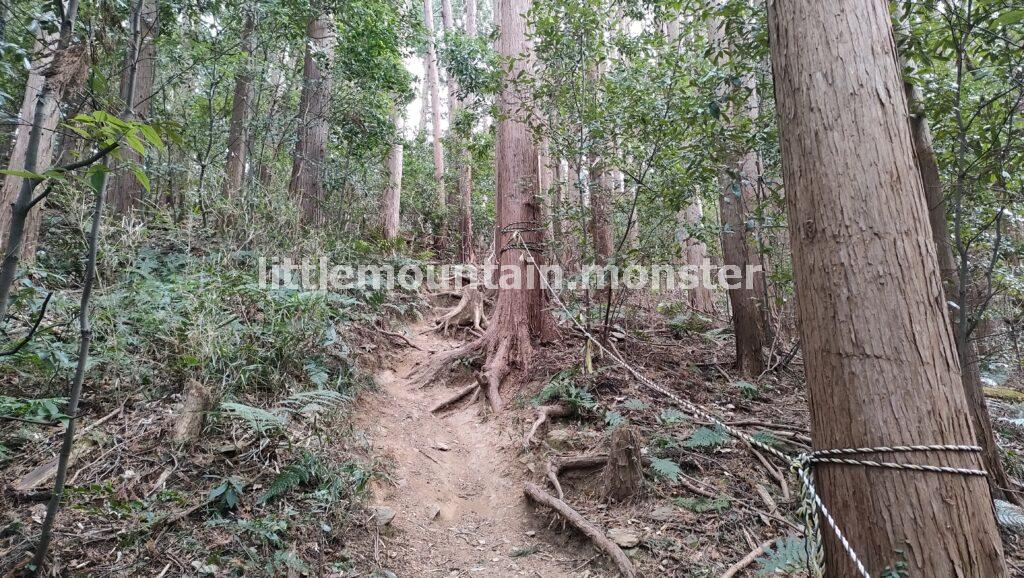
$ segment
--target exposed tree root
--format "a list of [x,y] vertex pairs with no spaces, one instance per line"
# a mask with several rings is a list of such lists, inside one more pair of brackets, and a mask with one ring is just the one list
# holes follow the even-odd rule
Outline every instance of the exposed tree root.
[[[501,411],[503,404],[500,394],[501,385],[514,369],[521,371],[527,370],[534,353],[529,325],[522,304],[510,299],[504,303],[500,298],[495,307],[494,318],[501,321],[489,324],[487,330],[476,340],[456,349],[435,356],[431,362],[419,367],[410,377],[422,387],[432,383],[440,373],[449,369],[455,361],[483,353],[485,360],[482,370],[484,393],[492,410],[496,413]],[[482,311],[483,297],[478,288],[473,289],[479,297],[475,299]],[[453,322],[453,317],[446,316],[449,327]],[[441,322],[439,326],[443,327],[445,322]]]
[[583,516],[563,501],[547,493],[537,485],[527,482],[524,486],[524,492],[528,498],[555,511],[586,536],[599,548],[609,555],[623,576],[630,578],[635,578],[637,574],[630,560],[619,547],[605,536],[605,532],[600,528],[586,520]]
[[398,339],[402,341],[412,348],[422,351],[423,349],[408,339],[406,336],[396,332],[392,332],[385,329],[378,324],[375,328],[379,331],[384,335]]
[[459,303],[450,311],[438,319],[435,323],[434,332],[439,330],[446,335],[450,329],[460,327],[468,327],[477,332],[482,332],[489,324],[483,310],[484,302],[484,295],[476,285],[467,285],[463,290]]
[[453,395],[439,402],[430,409],[430,413],[435,413],[444,409],[454,404],[466,396],[472,393],[473,395],[470,401],[470,405],[477,399],[482,383],[482,378],[478,373],[477,381],[460,390]]
[[555,458],[548,462],[546,470],[547,477],[552,486],[555,490],[559,499],[564,499],[564,493],[559,480],[559,476],[563,471],[579,469],[589,469],[603,467],[607,464],[608,458],[608,454],[597,454],[595,455]]
[[524,445],[525,449],[529,449],[535,441],[534,436],[542,425],[550,419],[567,416],[571,414],[571,409],[562,405],[547,405],[545,406],[540,406],[536,408],[536,419],[533,424],[524,441]]

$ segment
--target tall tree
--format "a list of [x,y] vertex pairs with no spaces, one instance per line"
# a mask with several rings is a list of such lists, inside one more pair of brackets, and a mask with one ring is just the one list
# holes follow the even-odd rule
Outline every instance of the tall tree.
[[303,224],[317,226],[326,223],[326,190],[323,184],[323,173],[329,128],[331,83],[330,68],[333,61],[336,39],[332,16],[322,13],[311,17],[307,29],[307,46],[303,70],[303,82],[298,115],[298,130],[289,189],[290,194],[298,201]]
[[[133,102],[127,103],[130,115],[147,121],[151,118],[154,102],[154,89],[156,74],[156,38],[159,32],[159,17],[158,0],[144,0],[136,10],[141,10],[141,44],[135,57],[138,62],[127,62],[122,74],[120,92],[122,101],[127,99],[129,94],[135,94],[132,98]],[[132,170],[121,170],[111,175],[108,189],[109,203],[113,211],[119,214],[126,214],[136,209],[142,199],[143,187]],[[119,153],[122,160],[122,169],[143,163],[144,158],[128,146]],[[127,73],[133,65],[137,67],[133,90],[128,89],[131,76]]]
[[[88,52],[85,45],[74,41],[74,30],[77,19],[78,1],[72,0],[67,5],[58,31],[47,31],[45,26],[40,26],[34,51],[36,55],[29,73],[18,118],[19,122],[8,164],[9,170],[26,170],[40,173],[50,168],[53,161],[55,138],[61,118],[61,107],[71,93],[78,89],[84,82],[88,63]],[[15,175],[5,175],[0,193],[0,237],[10,237],[5,244],[5,249],[16,246],[17,250],[14,256],[21,260],[31,261],[35,256],[44,201],[32,206],[25,206],[23,215],[15,208],[19,196],[27,181]]]
[[393,240],[398,237],[400,222],[400,210],[404,152],[403,115],[400,106],[396,103],[391,115],[391,120],[397,130],[389,151],[387,162],[388,184],[385,190],[382,206],[383,217],[382,222],[382,233],[385,240]]
[[236,197],[241,189],[247,156],[249,111],[252,94],[253,73],[252,69],[253,35],[255,28],[255,7],[247,4],[244,8],[243,24],[240,34],[242,62],[236,74],[228,136],[228,147],[225,164],[225,178],[222,189],[223,196],[229,199]]
[[[925,194],[932,234],[936,247],[940,274],[946,303],[956,303],[960,292],[960,278],[953,251],[947,221],[945,196],[933,147],[930,129],[922,108],[919,90],[907,81],[905,89],[910,109],[910,122],[916,156]],[[970,340],[963,343],[956,339],[963,385],[977,442],[983,449],[983,457],[993,496],[1007,501],[1016,502],[1020,501],[1010,489],[1012,484],[1003,467],[1001,456],[995,441],[992,425],[981,381],[978,351],[976,341]],[[961,308],[950,309],[952,329],[955,333]]]
[[[815,449],[974,443],[974,436],[943,296],[922,181],[918,174],[887,4],[870,0],[777,0],[769,5],[768,17],[798,306]],[[819,464],[814,474],[822,499],[873,576],[900,565],[913,576],[999,577],[1007,575],[987,484],[983,477],[858,466]],[[969,452],[934,451],[907,453],[902,459],[912,463],[978,468],[982,459]],[[841,543],[825,531],[826,553],[831,576],[854,575]],[[855,458],[894,461],[893,455],[865,453]]]
[[437,206],[442,219],[437,238],[444,238],[444,219],[447,202],[444,178],[444,161],[441,124],[441,110],[440,101],[438,67],[434,26],[433,6],[431,0],[424,0],[424,19],[427,36],[427,53],[425,59],[425,64],[427,76],[427,87],[429,91],[432,132],[432,142],[435,190],[437,197]]
[[[460,152],[457,183],[458,193],[460,244],[457,259],[464,263],[473,262],[474,252],[472,218],[472,160],[467,141],[463,142]],[[458,111],[466,105],[459,96],[458,84],[450,73],[448,79],[449,105],[449,130],[451,134],[457,127]],[[476,35],[476,0],[465,0],[465,35],[473,39]],[[442,0],[442,13],[446,38],[456,31],[449,0]],[[467,134],[461,135],[466,141],[471,137],[472,126],[466,128]]]
[[486,332],[476,341],[436,357],[420,374],[428,380],[450,367],[453,361],[479,352],[484,355],[483,375],[489,406],[496,412],[502,410],[501,385],[513,370],[526,371],[534,354],[534,344],[552,337],[553,325],[545,309],[545,290],[539,276],[539,269],[530,265],[531,260],[538,265],[543,265],[542,232],[543,215],[539,199],[538,152],[529,127],[520,116],[523,96],[517,92],[519,85],[514,79],[529,72],[529,62],[521,56],[529,51],[526,15],[532,4],[530,0],[497,0],[496,15],[498,34],[495,40],[496,53],[510,65],[498,96],[495,161],[496,208],[495,241],[496,260],[501,269],[497,297]]
[[543,217],[538,197],[539,193],[537,149],[528,126],[518,117],[520,97],[508,80],[528,72],[528,62],[520,56],[528,51],[526,14],[532,4],[531,0],[498,0],[497,21],[499,32],[494,44],[498,55],[512,63],[498,98],[499,117],[496,139],[496,203],[500,206],[495,236],[501,239],[501,246],[496,257],[501,267],[518,271],[523,283],[518,287],[500,288],[487,335],[488,353],[485,368],[491,405],[497,411],[502,405],[498,389],[513,365],[525,370],[533,354],[533,343],[550,335],[551,323],[544,309],[545,293],[536,268],[527,266],[522,245],[516,242],[517,237],[524,241],[534,261],[540,264],[543,256],[539,246],[543,236],[539,230]]
[[[755,184],[760,177],[760,159],[756,151],[738,151],[727,150],[725,154],[726,163],[719,177],[720,194],[719,201],[723,265],[738,268],[742,277],[728,290],[735,336],[736,368],[743,376],[753,377],[763,372],[765,367],[763,353],[766,338],[764,277],[762,273],[752,272],[761,263],[757,253],[757,240],[750,225],[757,203]],[[725,36],[724,23],[713,18],[709,27],[709,40],[712,50],[727,53],[729,48]],[[749,112],[753,119],[757,117],[759,106],[751,78],[747,76],[743,82],[751,92],[748,100]],[[724,96],[730,88],[723,87],[719,92]]]
[[[701,199],[696,195],[677,213],[677,233],[682,255],[681,263],[691,267],[702,267],[707,257],[707,247],[696,233],[703,223],[703,211]],[[687,297],[691,311],[705,315],[712,315],[716,312],[714,298],[711,288],[699,282],[695,287],[687,290]]]

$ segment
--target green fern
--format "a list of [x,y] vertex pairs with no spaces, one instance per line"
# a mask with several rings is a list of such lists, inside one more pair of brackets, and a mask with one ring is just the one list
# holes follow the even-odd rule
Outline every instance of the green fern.
[[704,427],[699,428],[692,433],[681,445],[688,448],[711,448],[719,446],[728,440],[728,435],[720,426],[716,426],[715,429]]
[[220,407],[222,415],[231,419],[242,421],[246,424],[255,432],[261,435],[265,435],[270,432],[282,432],[285,424],[283,417],[263,409],[235,402],[222,402]]
[[761,443],[772,447],[776,447],[782,444],[781,443],[780,440],[771,433],[762,431],[754,433],[751,437],[755,440]]
[[623,407],[628,410],[641,411],[646,410],[648,406],[644,401],[637,399],[629,399],[623,403]]
[[271,483],[267,490],[259,497],[258,503],[263,504],[277,497],[287,493],[300,486],[306,484],[315,477],[315,473],[310,467],[308,460],[302,459],[283,468]]
[[770,547],[766,551],[765,555],[755,561],[760,565],[756,573],[760,576],[765,576],[779,574],[793,574],[807,570],[807,557],[808,547],[805,539],[791,536],[779,539]]
[[669,459],[659,458],[653,458],[651,461],[651,469],[656,475],[674,482],[678,481],[681,471],[680,467],[676,463]]
[[308,415],[338,408],[348,402],[350,398],[336,391],[319,389],[295,393],[277,404],[282,410],[288,413],[296,413],[304,415]]
[[670,425],[680,423],[686,420],[686,415],[679,411],[673,408],[668,408],[663,410],[658,417],[658,421],[663,424]]
[[680,497],[673,500],[677,505],[699,514],[709,512],[721,513],[731,506],[730,499],[721,497],[712,499],[704,497],[690,498],[684,497]]

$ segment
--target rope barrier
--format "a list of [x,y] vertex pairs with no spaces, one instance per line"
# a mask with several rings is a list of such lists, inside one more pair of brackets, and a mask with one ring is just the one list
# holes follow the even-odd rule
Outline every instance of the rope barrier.
[[[764,451],[787,463],[800,481],[801,506],[799,511],[804,520],[807,538],[814,549],[814,572],[816,576],[824,575],[824,554],[818,513],[824,519],[862,578],[872,578],[856,552],[815,489],[812,468],[814,463],[829,463],[925,472],[987,476],[984,470],[951,467],[861,460],[839,457],[830,457],[872,453],[902,453],[932,451],[946,451],[980,453],[981,448],[973,445],[956,445],[944,444],[825,449],[791,456],[728,424],[707,410],[677,396],[649,379],[614,352],[608,349],[577,320],[548,281],[545,275],[540,274],[542,283],[554,301],[589,341],[641,383],[668,398],[690,415],[712,423],[730,435]],[[519,230],[512,229],[512,241],[518,241],[531,266],[540,269],[528,244],[521,238]]]

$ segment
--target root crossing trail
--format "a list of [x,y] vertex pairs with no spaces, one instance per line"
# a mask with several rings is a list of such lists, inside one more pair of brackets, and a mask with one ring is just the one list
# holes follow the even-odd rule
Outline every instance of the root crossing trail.
[[447,383],[443,380],[421,389],[408,374],[436,353],[458,345],[433,333],[420,334],[430,326],[425,323],[410,327],[410,340],[423,350],[404,348],[396,357],[397,367],[385,367],[375,377],[382,391],[367,397],[359,414],[377,455],[392,462],[388,470],[392,480],[378,483],[373,492],[376,505],[395,511],[391,523],[370,532],[379,531],[378,563],[401,577],[410,576],[536,576],[549,577],[605,575],[587,563],[598,554],[587,543],[570,534],[546,529],[550,517],[527,504],[522,491],[526,466],[517,453],[522,433],[508,431],[488,411],[481,399],[469,407],[466,400],[432,416],[429,408],[468,383]]

